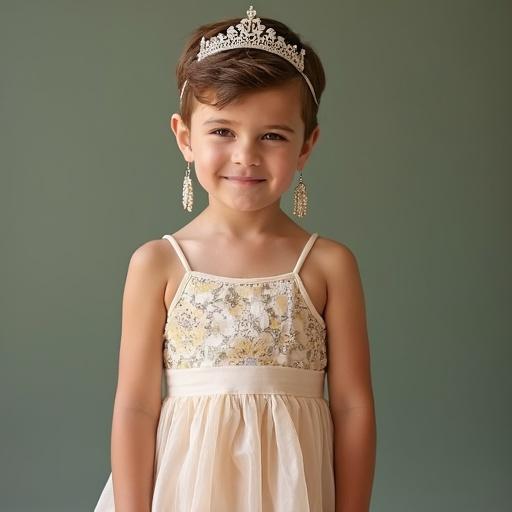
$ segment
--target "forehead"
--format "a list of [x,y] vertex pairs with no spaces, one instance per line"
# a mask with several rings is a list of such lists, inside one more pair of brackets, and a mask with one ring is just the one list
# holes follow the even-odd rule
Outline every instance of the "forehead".
[[[298,126],[302,123],[301,113],[302,109],[299,83],[293,81],[286,84],[257,91],[249,92],[220,109],[194,101],[195,105],[192,117],[196,123],[201,124],[212,118],[220,118],[229,119],[242,124],[267,124],[283,122]],[[214,94],[210,100],[215,100]]]

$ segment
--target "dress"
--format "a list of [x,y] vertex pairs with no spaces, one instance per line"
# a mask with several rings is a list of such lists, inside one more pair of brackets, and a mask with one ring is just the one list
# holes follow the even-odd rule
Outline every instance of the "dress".
[[[314,306],[299,275],[300,269],[318,235],[312,233],[291,272],[272,276],[245,278],[220,276],[192,270],[177,240],[171,235],[163,235],[176,251],[186,270],[168,310],[163,337],[163,363],[167,392],[163,399],[157,428],[152,512],[334,512],[333,425],[328,402],[323,393],[327,362],[325,322]],[[111,472],[93,512],[114,512]]]

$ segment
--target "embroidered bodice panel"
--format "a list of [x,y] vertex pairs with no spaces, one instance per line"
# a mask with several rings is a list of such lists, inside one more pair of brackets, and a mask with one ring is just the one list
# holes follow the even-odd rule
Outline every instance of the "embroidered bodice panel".
[[[191,270],[176,241],[168,239],[175,247],[186,267],[186,272],[169,307],[164,332],[163,364],[165,369],[231,365],[276,365],[317,370],[323,370],[327,364],[325,322],[312,303],[297,270],[302,262],[298,262],[293,272],[276,276],[248,278],[223,277]],[[307,251],[305,247],[299,260],[303,260]],[[313,234],[308,243],[312,244],[315,238]]]

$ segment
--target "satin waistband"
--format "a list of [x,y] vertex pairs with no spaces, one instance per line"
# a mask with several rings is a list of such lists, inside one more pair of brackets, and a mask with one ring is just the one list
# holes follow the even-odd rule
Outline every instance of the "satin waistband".
[[310,397],[323,397],[325,370],[314,370],[289,367],[266,365],[252,365],[248,366],[236,365],[225,366],[165,369],[166,378],[167,396],[205,395],[218,394],[283,394]]

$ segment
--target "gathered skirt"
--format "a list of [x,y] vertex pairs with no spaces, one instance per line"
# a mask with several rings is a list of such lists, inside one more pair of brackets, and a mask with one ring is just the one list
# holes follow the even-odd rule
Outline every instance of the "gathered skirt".
[[[278,366],[237,366],[166,369],[167,395],[163,400],[157,430],[152,505],[151,512],[335,512],[335,499],[333,460],[333,425],[328,403],[323,394],[325,371]],[[115,512],[111,472],[93,512]]]

